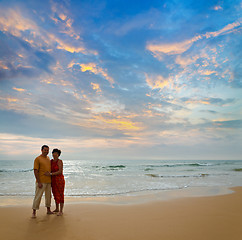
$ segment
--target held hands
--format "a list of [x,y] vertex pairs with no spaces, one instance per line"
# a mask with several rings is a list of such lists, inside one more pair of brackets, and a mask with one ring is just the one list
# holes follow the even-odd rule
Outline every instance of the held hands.
[[44,175],[47,176],[51,176],[50,172],[45,172]]
[[38,183],[38,187],[41,188],[43,187],[42,183]]

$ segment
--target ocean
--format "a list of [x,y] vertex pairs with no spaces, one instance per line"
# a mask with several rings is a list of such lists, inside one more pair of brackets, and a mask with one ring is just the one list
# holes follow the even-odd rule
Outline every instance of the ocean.
[[[63,160],[64,166],[64,174],[66,183],[65,192],[65,196],[91,197],[102,196],[129,195],[133,195],[138,194],[144,191],[165,190],[181,189],[195,187],[205,187],[223,186],[227,187],[242,186],[242,161],[227,160],[199,161],[186,161],[142,160],[108,160],[104,161],[84,160]],[[34,196],[35,180],[33,170],[33,161],[20,161],[0,160],[0,196]]]

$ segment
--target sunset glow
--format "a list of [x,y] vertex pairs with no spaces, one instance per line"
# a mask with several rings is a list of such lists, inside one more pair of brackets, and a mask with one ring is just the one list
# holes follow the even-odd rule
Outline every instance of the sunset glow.
[[63,150],[63,156],[67,159],[124,158],[165,159],[241,159],[242,147],[242,109],[241,58],[242,6],[240,1],[138,1],[57,1],[53,0],[35,1],[26,1],[2,0],[0,4],[0,126],[0,159],[32,159],[43,143]]

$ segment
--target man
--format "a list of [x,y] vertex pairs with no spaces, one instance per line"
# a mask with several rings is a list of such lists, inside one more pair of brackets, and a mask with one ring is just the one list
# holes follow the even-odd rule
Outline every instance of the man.
[[43,174],[46,172],[51,172],[51,165],[49,157],[47,156],[49,152],[49,148],[47,145],[43,145],[41,149],[42,153],[40,156],[36,157],[35,161],[34,162],[34,173],[36,180],[36,186],[35,195],[32,208],[33,210],[32,218],[36,218],[36,210],[38,210],[40,205],[41,199],[44,192],[45,192],[45,205],[47,208],[47,214],[52,214],[54,213],[50,210],[51,204],[51,176],[47,176]]

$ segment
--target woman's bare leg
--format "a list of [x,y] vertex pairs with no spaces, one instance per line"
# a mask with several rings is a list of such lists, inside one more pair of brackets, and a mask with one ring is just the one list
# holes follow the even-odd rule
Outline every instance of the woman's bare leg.
[[58,216],[62,216],[63,214],[64,203],[60,203],[60,213],[59,211]]
[[59,204],[55,202],[56,206],[56,209],[52,212],[59,212]]

